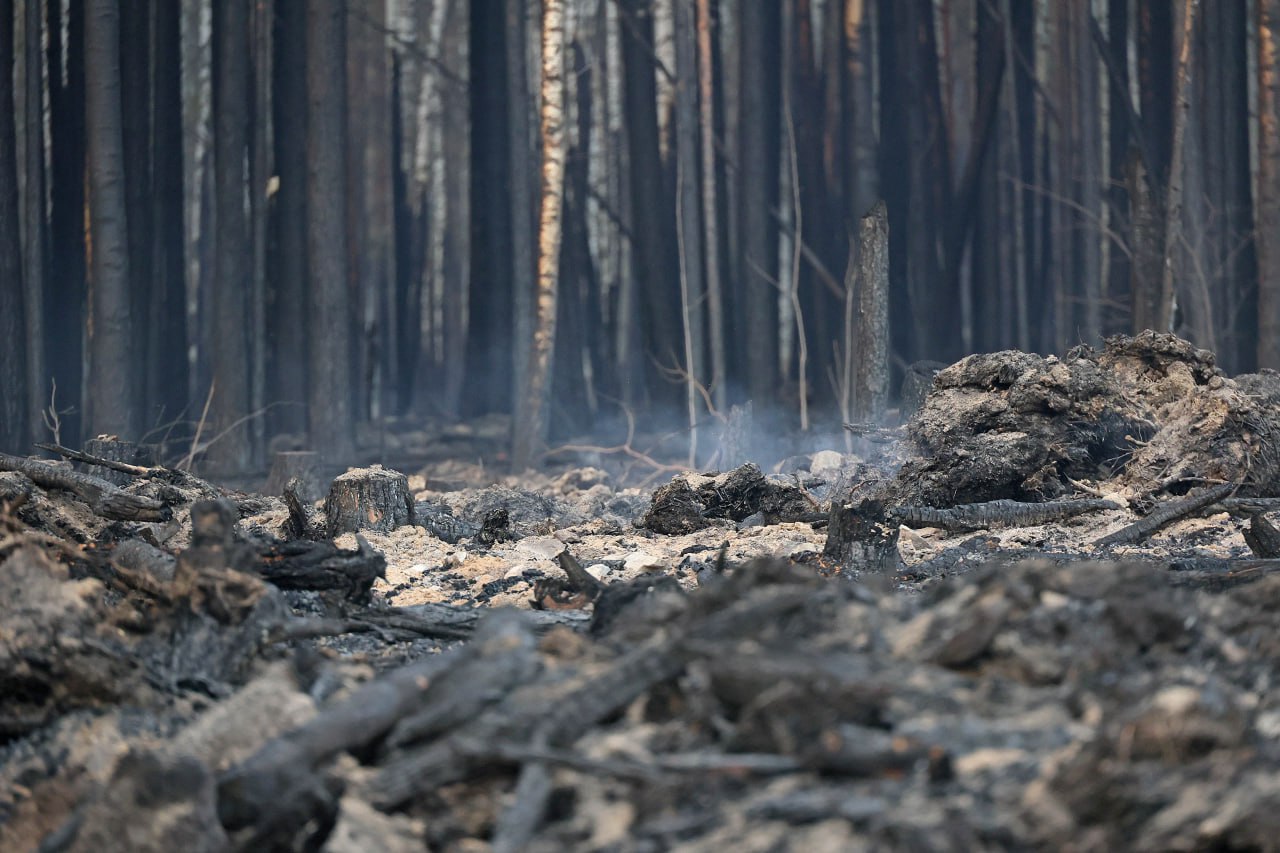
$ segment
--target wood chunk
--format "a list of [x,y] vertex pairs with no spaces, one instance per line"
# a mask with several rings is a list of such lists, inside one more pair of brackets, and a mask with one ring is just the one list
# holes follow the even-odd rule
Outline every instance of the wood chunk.
[[368,528],[384,533],[413,522],[414,505],[406,475],[375,465],[365,469],[352,469],[334,479],[325,503],[328,534],[332,537]]
[[1124,544],[1133,544],[1141,541],[1154,533],[1167,524],[1192,514],[1231,495],[1237,487],[1235,483],[1224,483],[1203,490],[1193,495],[1166,502],[1158,507],[1146,517],[1120,530],[1099,539],[1093,543],[1095,547],[1105,547]]
[[960,505],[944,509],[914,506],[895,507],[889,511],[890,518],[909,527],[934,527],[951,531],[967,531],[995,527],[1013,527],[1028,526],[1063,520],[1080,514],[1120,508],[1118,504],[1104,499],[1079,499],[1070,501],[1028,502],[1002,500]]
[[161,501],[126,492],[103,479],[37,460],[11,456],[0,452],[0,471],[12,471],[23,474],[39,486],[70,491],[90,506],[95,513],[105,518],[125,521],[152,522],[167,521],[171,516],[171,510]]
[[1275,521],[1277,515],[1273,513],[1260,513],[1252,516],[1248,526],[1244,532],[1244,537],[1250,548],[1257,557],[1268,559],[1280,557],[1280,530]]

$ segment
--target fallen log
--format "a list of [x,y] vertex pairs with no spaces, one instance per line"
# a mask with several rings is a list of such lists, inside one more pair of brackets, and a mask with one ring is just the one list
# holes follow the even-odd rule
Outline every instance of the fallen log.
[[1235,483],[1224,483],[1203,490],[1196,494],[1167,502],[1159,506],[1144,518],[1094,542],[1092,546],[1104,548],[1140,542],[1168,524],[1192,514],[1231,495],[1237,487]]
[[1119,504],[1103,499],[1080,499],[1063,501],[1029,502],[1001,500],[959,505],[943,509],[920,506],[904,506],[891,508],[887,513],[890,518],[908,527],[934,527],[949,531],[968,531],[998,527],[1015,527],[1030,526],[1063,520],[1082,514],[1120,508]]
[[129,493],[102,479],[37,460],[21,458],[0,453],[0,470],[21,473],[37,485],[71,492],[87,504],[97,515],[114,520],[141,522],[161,522],[172,518],[170,507],[158,500]]

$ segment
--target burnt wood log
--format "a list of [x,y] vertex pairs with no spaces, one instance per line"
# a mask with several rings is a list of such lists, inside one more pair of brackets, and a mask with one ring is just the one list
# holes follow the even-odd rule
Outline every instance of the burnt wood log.
[[1093,542],[1094,547],[1107,547],[1126,544],[1134,544],[1148,537],[1169,523],[1188,516],[1231,495],[1237,487],[1234,483],[1225,483],[1202,490],[1193,495],[1163,503],[1141,520]]
[[287,483],[283,490],[283,497],[289,511],[290,531],[289,535],[293,538],[317,541],[325,539],[327,535],[326,521],[322,514],[316,512],[310,501],[305,500],[299,492],[305,492],[305,486],[300,479],[294,478]]
[[331,485],[325,505],[328,532],[330,537],[365,529],[386,532],[413,522],[414,504],[405,474],[376,465],[370,468],[350,470],[336,478]]
[[353,550],[339,549],[331,543],[300,540],[274,543],[259,552],[254,568],[263,579],[282,589],[295,590],[338,590],[348,598],[360,602],[368,602],[374,581],[385,576],[386,562],[384,557],[357,533],[357,548]]
[[951,531],[969,531],[994,527],[1013,527],[1028,526],[1063,520],[1082,514],[1120,508],[1118,504],[1104,499],[1081,499],[1068,501],[1030,502],[1002,500],[960,505],[944,509],[914,506],[894,507],[887,512],[889,518],[909,527],[933,527]]
[[528,623],[513,611],[495,611],[484,623],[473,643],[393,671],[361,687],[302,726],[268,742],[251,757],[221,776],[218,782],[218,812],[223,825],[232,830],[269,823],[292,808],[307,791],[319,766],[345,750],[365,746],[379,739],[401,719],[420,709],[424,700],[436,687],[437,679],[452,668],[496,658],[523,647],[533,648]]
[[828,535],[823,554],[850,569],[882,573],[897,571],[901,562],[897,548],[899,525],[889,517],[882,502],[873,498],[864,498],[856,504],[836,501],[832,506],[828,528]]
[[475,536],[481,531],[481,526],[456,518],[449,509],[425,501],[415,502],[414,523],[422,527],[438,539],[450,544],[458,544],[462,539]]
[[159,500],[129,493],[102,479],[48,463],[0,453],[0,470],[20,473],[41,487],[69,491],[88,504],[94,513],[108,519],[139,522],[158,522],[170,520],[172,514],[170,508]]

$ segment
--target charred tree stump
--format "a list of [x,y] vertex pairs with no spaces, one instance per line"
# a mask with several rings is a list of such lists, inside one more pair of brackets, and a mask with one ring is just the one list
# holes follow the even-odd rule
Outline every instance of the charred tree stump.
[[366,469],[352,469],[334,480],[325,503],[325,510],[329,536],[334,537],[344,533],[367,529],[386,532],[413,522],[414,505],[405,474],[376,465]]
[[1244,537],[1249,547],[1257,557],[1268,559],[1280,557],[1280,530],[1275,523],[1276,515],[1260,513],[1252,516],[1249,525],[1244,532]]
[[301,500],[310,503],[324,496],[318,473],[318,454],[313,451],[285,451],[274,453],[272,468],[264,488],[264,493],[271,495],[283,495],[285,488],[295,478],[299,481],[295,489],[296,496]]
[[[118,439],[112,436],[100,436],[85,442],[83,450],[88,455],[104,460],[147,469],[156,466],[155,447]],[[96,470],[97,466],[86,465],[81,465],[81,470],[99,477],[117,486],[127,485],[133,479],[130,474],[120,470]]]
[[876,572],[892,572],[898,569],[900,560],[897,548],[899,525],[889,518],[882,502],[868,497],[855,504],[839,502],[833,504],[830,516],[827,541],[824,550],[824,556],[834,559],[849,569]]

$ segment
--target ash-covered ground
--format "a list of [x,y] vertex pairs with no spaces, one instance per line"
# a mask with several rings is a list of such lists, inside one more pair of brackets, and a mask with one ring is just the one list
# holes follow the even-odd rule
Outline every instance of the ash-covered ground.
[[1280,383],[1275,374],[1223,377],[1209,354],[1171,336],[1145,335],[1054,358],[1013,352],[973,356],[940,371],[922,409],[901,429],[858,427],[853,454],[829,447],[774,463],[662,476],[637,487],[635,457],[509,479],[453,460],[406,472],[352,472],[392,489],[386,502],[359,506],[360,530],[338,532],[327,506],[226,491],[167,468],[132,474],[119,494],[60,475],[70,468],[0,460],[0,849],[87,850],[984,850],[1280,850],[1280,487]]

